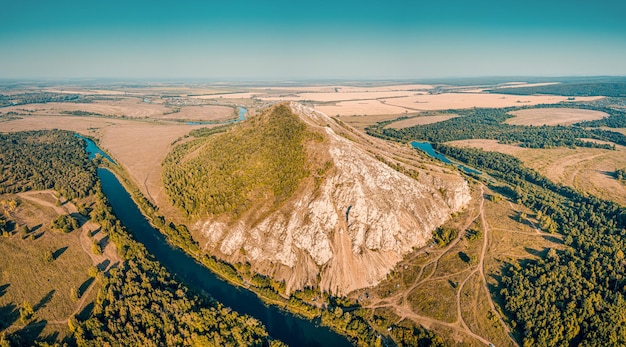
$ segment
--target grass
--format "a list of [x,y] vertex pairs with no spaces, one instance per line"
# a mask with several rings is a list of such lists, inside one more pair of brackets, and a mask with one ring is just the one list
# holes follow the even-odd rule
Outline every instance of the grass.
[[[1,195],[0,201],[18,201],[17,208],[10,212],[5,209],[2,213],[16,229],[8,236],[0,237],[0,284],[0,313],[2,317],[1,328],[11,332],[18,332],[27,342],[34,340],[37,336],[60,341],[70,333],[67,323],[68,318],[80,312],[95,299],[95,287],[99,286],[88,274],[88,269],[94,265],[90,256],[81,246],[80,232],[88,232],[80,229],[65,233],[51,229],[50,224],[59,215],[54,208],[38,204],[14,195]],[[33,307],[34,313],[31,318],[25,321],[20,319],[19,308],[26,302]],[[30,196],[41,196],[42,200],[49,203],[54,201],[52,194],[41,193]],[[26,234],[22,229],[25,224],[30,231]]]
[[[377,286],[371,298],[363,300],[363,305],[372,309],[372,322],[384,327],[401,321],[423,326],[445,336],[449,344],[479,346],[485,344],[474,336],[474,334],[497,346],[514,346],[501,320],[503,302],[499,296],[501,271],[512,261],[539,257],[546,253],[548,248],[561,247],[560,234],[550,235],[534,229],[534,212],[503,198],[492,199],[495,193],[488,188],[484,189],[484,201],[478,184],[473,184],[473,201],[464,211],[456,215],[443,226],[459,230],[459,237],[446,246],[436,246],[419,249],[405,258],[387,279]],[[487,246],[483,262],[485,279],[481,276],[479,270],[482,250],[486,236]],[[479,236],[471,239],[467,229],[480,231]],[[390,320],[385,321],[378,312],[386,312]],[[480,207],[482,201],[485,222],[483,224]],[[458,309],[467,328],[458,319]],[[519,213],[524,213],[527,217],[520,220]],[[490,306],[490,298],[494,303],[496,311]]]

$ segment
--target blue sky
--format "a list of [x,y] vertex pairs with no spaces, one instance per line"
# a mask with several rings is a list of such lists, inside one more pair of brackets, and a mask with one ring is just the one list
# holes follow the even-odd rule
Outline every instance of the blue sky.
[[272,79],[410,79],[448,77],[505,76],[626,75],[626,1],[532,0],[467,1],[445,0],[417,1],[243,1],[171,1],[0,0],[0,78],[193,78],[249,80]]

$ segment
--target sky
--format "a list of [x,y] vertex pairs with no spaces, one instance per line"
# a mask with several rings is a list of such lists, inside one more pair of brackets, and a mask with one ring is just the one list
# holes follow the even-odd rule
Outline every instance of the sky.
[[569,76],[626,75],[626,1],[588,0],[484,0],[466,1],[448,0],[410,1],[384,0],[255,1],[125,0],[97,1],[75,0],[0,0],[0,78],[53,79],[91,78],[247,80],[350,79],[406,79],[493,76]]

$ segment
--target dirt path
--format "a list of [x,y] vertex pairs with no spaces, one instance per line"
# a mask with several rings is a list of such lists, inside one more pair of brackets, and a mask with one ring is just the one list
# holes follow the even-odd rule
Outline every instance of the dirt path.
[[[486,345],[492,344],[486,338],[477,334],[468,326],[463,317],[461,302],[461,294],[466,283],[475,275],[479,276],[486,293],[490,308],[496,316],[513,344],[519,346],[518,342],[513,339],[511,332],[494,304],[485,276],[485,259],[489,245],[490,229],[486,221],[484,204],[485,200],[485,187],[480,185],[480,200],[477,211],[469,215],[457,237],[444,248],[440,250],[427,251],[431,253],[437,253],[435,257],[422,265],[416,278],[408,289],[394,295],[376,300],[366,307],[371,309],[382,308],[392,308],[399,317],[398,323],[405,319],[409,319],[425,326],[437,325],[448,328],[472,338]],[[434,280],[439,280],[455,276],[470,271],[457,287],[456,296],[456,321],[448,322],[430,317],[417,314],[412,308],[407,298],[411,292],[424,283]],[[439,260],[459,243],[465,232],[478,218],[481,222],[483,233],[481,249],[477,265],[471,267],[455,273],[433,278],[439,264]],[[544,236],[550,235],[537,230],[533,235]],[[425,270],[428,266],[433,269]],[[476,297],[475,302],[480,299]]]
[[[114,244],[108,241],[102,248],[103,252],[99,255],[93,253],[91,249],[93,241],[101,243],[104,238],[109,237],[102,232],[97,232],[102,228],[97,224],[79,214],[75,205],[71,202],[61,197],[59,205],[45,199],[43,195],[49,194],[51,200],[57,200],[57,193],[52,190],[45,190],[41,191],[31,191],[19,193],[18,196],[33,203],[51,208],[60,215],[71,214],[76,217],[82,226],[74,233],[79,241],[81,248],[90,258],[94,266],[99,266],[100,271],[107,271],[114,267],[118,266],[121,261]],[[96,284],[95,280],[82,294],[80,299],[76,304],[76,308],[67,318],[62,320],[46,321],[30,324],[20,325],[13,324],[10,328],[11,331],[28,327],[35,327],[49,325],[58,325],[67,324],[70,318],[74,316],[84,309],[86,300]],[[96,235],[92,235],[95,231]]]

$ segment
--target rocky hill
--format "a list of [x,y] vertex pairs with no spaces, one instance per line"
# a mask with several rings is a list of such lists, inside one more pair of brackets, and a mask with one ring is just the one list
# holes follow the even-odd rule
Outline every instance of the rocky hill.
[[423,157],[410,148],[371,138],[336,120],[312,109],[294,103],[277,105],[264,113],[223,133],[194,141],[176,150],[166,162],[164,175],[166,186],[178,182],[168,190],[173,203],[189,214],[196,236],[207,251],[231,262],[249,262],[255,271],[286,282],[287,292],[306,286],[318,286],[324,290],[342,294],[379,283],[402,257],[417,247],[425,246],[435,229],[469,202],[470,197],[468,183],[457,173]]

